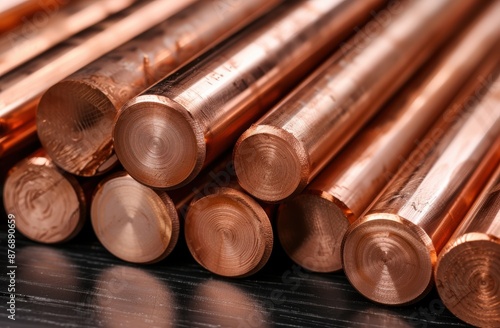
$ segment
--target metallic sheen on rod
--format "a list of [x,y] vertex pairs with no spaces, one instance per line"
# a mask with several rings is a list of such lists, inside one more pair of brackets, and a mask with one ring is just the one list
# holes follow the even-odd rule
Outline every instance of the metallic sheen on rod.
[[347,35],[355,25],[367,19],[371,10],[381,5],[382,0],[336,0],[332,1],[309,1],[287,2],[281,7],[231,40],[222,47],[163,80],[128,103],[120,112],[114,130],[114,139],[117,156],[127,171],[135,178],[145,184],[156,188],[173,189],[187,184],[211,161],[229,147],[244,130],[327,56],[337,42]]
[[459,1],[451,0],[436,1],[432,0],[396,2],[397,7],[389,7],[364,27],[326,63],[288,97],[268,113],[242,135],[237,142],[234,151],[235,166],[239,182],[244,189],[252,195],[266,202],[278,202],[297,194],[320,172],[333,157],[380,108],[390,97],[456,29],[479,4],[472,0]]
[[462,31],[417,75],[412,77],[410,81],[382,111],[376,119],[362,130],[328,165],[313,181],[303,193],[291,199],[281,206],[277,220],[277,231],[282,245],[287,253],[295,262],[311,271],[330,272],[341,269],[340,245],[349,225],[359,218],[388,182],[415,146],[415,142],[420,139],[446,108],[456,94],[466,82],[477,77],[477,71],[495,65],[499,59],[495,47],[500,39],[500,1],[495,6],[486,10]]
[[176,5],[171,4],[167,7],[163,1],[140,2],[119,13],[114,15],[59,44],[55,47],[4,76],[0,78],[0,157],[16,149],[36,134],[36,123],[35,118],[36,108],[43,93],[51,86],[111,50],[166,19],[185,5],[191,0],[178,1]]
[[[500,163],[496,173],[492,176],[490,184],[474,208],[467,216],[438,257],[435,273],[436,286],[440,296],[447,308],[463,321],[478,327],[500,327]],[[497,99],[497,107],[500,103],[500,99]]]
[[[72,173],[83,176],[92,176],[104,172],[117,161],[113,151],[112,133],[113,123],[118,109],[129,100],[157,81],[169,74],[243,27],[257,17],[270,9],[281,0],[233,0],[197,1],[160,24],[95,61],[53,86],[45,93],[40,102],[37,115],[38,134],[42,144],[57,165]],[[157,3],[170,6],[175,3],[187,3],[183,1],[154,1]],[[150,140],[149,148],[155,148],[155,140]],[[145,14],[139,21],[149,20]]]
[[368,298],[379,303],[394,305],[411,303],[423,297],[431,288],[434,268],[438,254],[462,220],[500,161],[500,68],[493,72],[473,80],[451,105],[410,156],[379,197],[369,208],[364,215],[349,227],[342,245],[343,270],[355,288]]

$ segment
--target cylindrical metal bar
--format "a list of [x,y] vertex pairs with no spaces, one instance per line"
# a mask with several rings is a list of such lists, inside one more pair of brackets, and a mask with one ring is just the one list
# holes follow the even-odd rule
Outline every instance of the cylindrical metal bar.
[[[43,1],[39,0],[18,0],[16,1],[5,1],[0,3],[0,34],[4,33],[28,21],[33,17],[35,13],[44,11],[47,12],[47,9],[58,8],[68,3],[68,0],[47,0]],[[46,15],[40,13],[38,16]],[[40,18],[36,17],[38,21]]]
[[261,115],[324,58],[338,41],[347,35],[355,25],[365,20],[371,11],[383,2],[379,0],[361,1],[336,0],[332,1],[316,1],[288,2],[216,51],[163,80],[124,106],[117,119],[114,130],[114,140],[117,155],[127,171],[136,179],[147,185],[158,188],[172,189],[187,184],[210,162],[230,146],[241,132]]
[[479,88],[462,93],[425,137],[374,203],[369,208],[364,215],[349,227],[342,244],[343,267],[350,282],[366,297],[379,303],[396,305],[410,303],[424,296],[432,285],[432,274],[437,255],[456,228],[500,161],[500,68],[488,75],[487,85],[481,85],[480,80],[475,80]]
[[470,211],[449,242],[438,257],[435,273],[436,286],[440,296],[447,308],[460,319],[475,326],[482,327],[500,327],[500,165],[495,173],[491,178],[488,186],[482,196],[475,205],[474,210]]
[[330,272],[341,269],[340,244],[349,225],[357,219],[377,196],[415,146],[415,142],[420,139],[445,109],[459,90],[467,81],[476,79],[480,70],[490,72],[498,60],[496,45],[500,39],[500,2],[497,2],[493,7],[483,12],[463,31],[431,62],[401,90],[398,94],[383,110],[376,119],[363,129],[328,165],[301,194],[281,205],[277,221],[277,231],[282,245],[287,253],[295,262],[311,271]]
[[74,174],[85,176],[93,176],[106,170],[101,166],[110,167],[110,162],[117,163],[113,152],[112,131],[114,119],[119,108],[129,100],[157,81],[174,71],[195,57],[226,38],[275,5],[281,0],[234,0],[229,4],[227,0],[215,0],[211,1],[198,1],[162,23],[83,68],[52,87],[44,94],[38,108],[37,119],[38,134],[42,144],[49,154],[60,167]]
[[191,253],[198,263],[211,272],[228,277],[243,277],[251,275],[259,271],[267,262],[271,254],[273,243],[273,230],[267,213],[258,202],[237,187],[229,187],[217,188],[214,192],[191,203],[184,224],[186,242]]
[[82,228],[86,218],[87,208],[86,190],[92,187],[82,185],[72,176],[57,168],[49,158],[40,150],[17,164],[10,170],[4,186],[3,201],[6,212],[15,216],[16,228],[28,238],[41,243],[58,243],[66,241],[74,237]]
[[137,0],[98,0],[76,1],[65,6],[62,6],[67,0],[46,2],[42,11],[34,15],[33,20],[26,20],[24,24],[14,29],[3,35],[0,39],[0,53],[2,54],[0,62],[0,76],[49,49],[58,43],[83,30],[96,24],[107,17],[124,9],[133,4]]
[[154,190],[141,184],[124,172],[119,172],[112,175],[100,183],[96,189],[92,200],[90,213],[92,225],[95,233],[102,245],[115,256],[126,261],[136,263],[152,263],[162,260],[171,253],[177,243],[180,227],[178,215],[174,204],[168,195],[164,192]]
[[0,157],[26,140],[28,136],[32,136],[35,129],[35,112],[41,96],[52,85],[111,50],[166,19],[189,2],[191,0],[185,0],[174,3],[158,1],[141,2],[119,13],[112,16],[65,41],[19,68],[0,78]]
[[347,142],[432,53],[448,38],[478,4],[474,1],[461,1],[447,0],[443,1],[425,0],[398,2],[398,9],[384,12],[379,18],[375,18],[353,37],[348,45],[344,46],[293,93],[250,128],[237,141],[234,151],[235,167],[240,185],[253,196],[268,202],[278,202],[297,194],[306,186]]

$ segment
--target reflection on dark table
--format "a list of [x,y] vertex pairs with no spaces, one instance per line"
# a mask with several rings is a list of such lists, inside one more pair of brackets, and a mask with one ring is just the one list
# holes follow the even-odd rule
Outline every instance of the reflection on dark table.
[[[407,307],[393,308],[373,304],[357,293],[349,284],[344,274],[318,274],[308,273],[288,260],[280,249],[276,249],[268,266],[260,273],[250,278],[234,280],[217,277],[202,269],[189,255],[183,244],[172,256],[157,264],[145,266],[129,264],[116,259],[103,248],[87,227],[87,231],[69,243],[57,246],[38,245],[17,234],[16,239],[16,321],[9,320],[5,305],[8,299],[7,288],[7,275],[1,274],[0,300],[3,309],[0,313],[0,327],[7,327],[257,327],[467,327],[464,323],[445,310],[435,291],[415,305]],[[6,225],[1,224],[0,243],[0,265],[5,269],[7,265]]]

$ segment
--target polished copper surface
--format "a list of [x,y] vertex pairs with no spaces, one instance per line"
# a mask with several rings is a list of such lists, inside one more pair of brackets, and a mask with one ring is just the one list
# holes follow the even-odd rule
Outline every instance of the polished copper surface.
[[135,0],[97,0],[75,1],[65,6],[62,5],[68,1],[60,0],[55,0],[51,2],[39,0],[39,5],[44,10],[34,15],[32,20],[28,19],[24,21],[24,24],[0,36],[0,76],[49,49],[58,43],[83,30],[96,24],[107,17],[128,7],[133,4]]
[[265,202],[278,202],[297,194],[307,185],[346,143],[411,75],[455,30],[479,4],[474,1],[443,1],[426,0],[397,2],[397,9],[389,7],[381,17],[375,18],[308,79],[290,96],[275,107],[242,135],[237,142],[234,151],[235,165],[239,183],[246,191]]
[[420,73],[411,80],[383,110],[377,118],[367,126],[328,165],[313,181],[304,192],[281,205],[277,221],[277,231],[282,245],[287,253],[295,262],[311,271],[322,272],[330,272],[342,269],[340,245],[349,225],[356,220],[377,196],[415,146],[415,141],[421,138],[451,101],[460,88],[466,81],[476,79],[480,70],[487,71],[498,62],[498,55],[494,47],[500,39],[500,1],[493,7],[480,15],[433,59]]
[[47,0],[43,1],[37,0],[18,0],[16,1],[5,1],[0,4],[0,33],[4,33],[12,29],[26,21],[39,11],[49,8],[58,7],[67,4],[68,0]]
[[406,304],[417,300],[425,295],[432,285],[432,274],[438,254],[459,224],[500,161],[500,74],[498,69],[490,74],[473,79],[465,88],[416,148],[379,197],[369,208],[364,215],[349,227],[342,245],[343,266],[349,280],[359,292],[371,300],[385,304]]
[[450,311],[465,322],[480,327],[500,327],[500,165],[492,177],[488,186],[476,203],[474,210],[470,211],[439,256],[436,265],[435,276],[437,289],[443,302]]
[[263,208],[251,197],[236,187],[224,187],[193,202],[190,206],[184,224],[186,242],[191,253],[197,262],[211,272],[228,277],[242,277],[251,275],[257,272],[268,262],[273,246],[273,230],[268,216]]
[[81,229],[86,218],[86,201],[83,189],[74,177],[58,169],[43,151],[39,151],[18,163],[10,170],[3,189],[3,201],[6,212],[15,216],[16,228],[25,236],[35,241],[43,243],[57,243],[67,241],[76,235]]
[[[4,76],[0,77],[0,157],[10,150],[14,150],[36,132],[35,117],[36,108],[42,95],[47,89],[72,73],[96,59],[107,52],[129,40],[170,16],[180,5],[171,5],[167,8],[162,1],[149,1],[136,4],[118,14],[114,15],[57,45],[57,46]],[[145,21],[143,17],[149,17]]]
[[[83,68],[49,89],[43,96],[38,108],[37,119],[38,134],[42,144],[57,164],[64,169],[77,175],[92,176],[103,172],[102,165],[113,157],[112,127],[117,110],[126,102],[157,81],[232,34],[275,5],[279,0],[260,0],[256,1],[234,0],[228,5],[227,0],[198,1],[146,32]],[[176,10],[193,0],[174,1],[155,1],[170,9],[175,4]],[[146,149],[155,149],[156,140],[151,140]],[[147,20],[145,14],[139,21]]]
[[180,226],[179,220],[175,206],[169,196],[164,192],[154,190],[139,183],[124,172],[119,172],[107,178],[97,186],[92,200],[90,213],[92,225],[99,240],[106,249],[117,257],[128,262],[141,263],[151,263],[159,261],[168,256],[177,243]]
[[338,41],[347,35],[355,25],[365,20],[371,11],[383,2],[379,0],[363,1],[336,0],[332,1],[315,1],[287,2],[281,7],[209,55],[163,80],[124,106],[117,119],[114,130],[114,139],[116,152],[125,169],[136,179],[147,185],[158,188],[172,189],[187,184],[213,159],[231,146],[240,133],[245,129],[323,59]]

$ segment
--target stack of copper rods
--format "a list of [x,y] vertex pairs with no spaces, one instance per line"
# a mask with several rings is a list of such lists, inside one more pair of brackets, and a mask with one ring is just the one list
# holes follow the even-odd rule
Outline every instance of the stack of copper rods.
[[[43,148],[12,167],[4,186],[3,200],[6,211],[14,215],[19,232],[37,243],[65,243],[81,231],[87,216],[100,243],[115,256],[127,262],[143,264],[159,262],[173,252],[179,242],[186,243],[193,258],[204,268],[220,276],[242,278],[260,271],[272,256],[275,231],[288,256],[301,266],[316,273],[343,270],[354,287],[369,300],[388,305],[406,305],[423,297],[435,283],[446,306],[463,321],[480,326],[499,325],[498,269],[500,265],[498,189],[500,165],[500,2],[409,0],[256,1],[186,0],[173,2],[121,0],[116,2],[96,1],[82,7],[80,2],[55,3],[53,17],[31,36],[37,46],[29,53],[19,38],[18,57],[2,46],[8,35],[18,35],[23,26],[11,27],[0,38],[0,50],[10,59],[0,62],[0,156],[18,151],[36,131]],[[61,24],[76,21],[80,14],[84,19],[58,34]],[[199,292],[210,292],[211,285]]]

